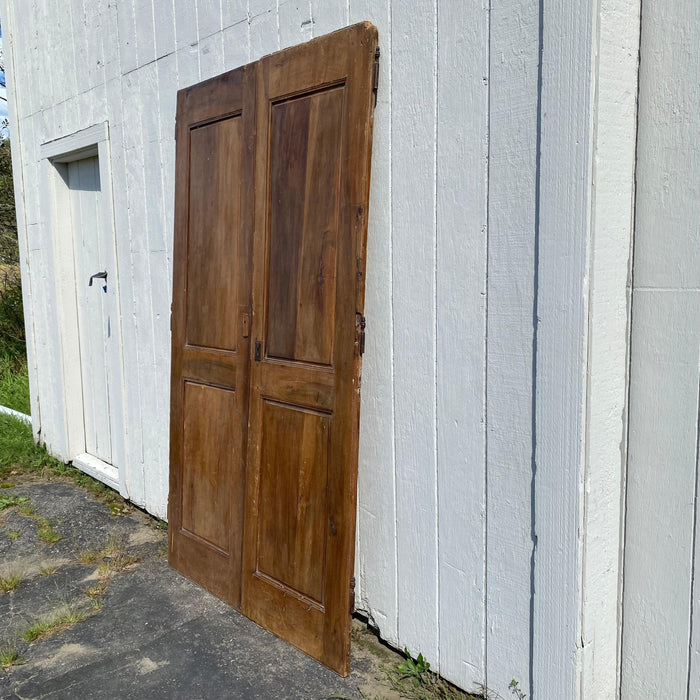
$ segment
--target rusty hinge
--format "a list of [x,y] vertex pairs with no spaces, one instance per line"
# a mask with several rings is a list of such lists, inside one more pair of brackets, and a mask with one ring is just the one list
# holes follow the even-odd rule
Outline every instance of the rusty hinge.
[[380,49],[378,46],[375,51],[374,73],[373,76],[373,83],[374,103],[376,108],[377,101],[377,97],[379,84],[379,67]]
[[356,312],[356,320],[355,337],[355,341],[358,346],[360,355],[363,355],[365,350],[365,335],[366,321],[365,317],[361,314]]
[[351,615],[354,613],[355,607],[355,577],[353,576],[350,580],[350,586],[349,607],[349,611]]

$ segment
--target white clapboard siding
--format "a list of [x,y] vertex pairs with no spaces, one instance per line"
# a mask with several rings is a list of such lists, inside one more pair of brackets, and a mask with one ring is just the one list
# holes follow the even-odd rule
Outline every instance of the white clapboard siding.
[[[363,364],[356,553],[356,607],[390,644],[424,655],[434,669],[468,690],[488,689],[508,698],[511,678],[531,700],[613,697],[617,661],[600,666],[617,649],[617,621],[601,626],[594,588],[602,581],[607,610],[617,609],[616,568],[602,565],[619,555],[620,498],[584,490],[585,478],[603,472],[623,426],[628,302],[625,286],[630,235],[636,53],[592,3],[498,0],[486,4],[436,0],[74,0],[64,5],[36,1],[0,2],[6,53],[11,57],[10,103],[27,320],[34,429],[57,456],[67,454],[64,396],[53,252],[46,242],[51,213],[43,205],[41,144],[106,121],[121,313],[124,456],[119,472],[128,498],[162,518],[167,514],[170,339],[175,151],[176,90],[359,20],[377,25],[381,52],[374,130],[366,287],[367,344]],[[600,179],[622,183],[596,218],[591,201],[599,201],[592,175],[596,141],[601,143]],[[603,436],[609,411],[618,411],[604,449],[585,455],[586,419]],[[626,0],[617,20],[632,37],[639,13],[639,0]],[[591,368],[616,390],[603,396],[594,380],[585,383],[591,323]],[[624,168],[605,171],[604,156],[624,142]],[[597,71],[615,76],[622,60],[625,76],[606,91]],[[585,546],[581,526],[606,522]],[[624,126],[616,133],[619,90],[624,93]],[[618,454],[613,480],[621,484],[622,463]],[[695,248],[681,254],[693,270]],[[602,569],[583,570],[586,555]],[[607,362],[605,347],[614,340],[616,349]],[[608,44],[625,56],[604,54]],[[602,0],[600,12],[616,13]]]

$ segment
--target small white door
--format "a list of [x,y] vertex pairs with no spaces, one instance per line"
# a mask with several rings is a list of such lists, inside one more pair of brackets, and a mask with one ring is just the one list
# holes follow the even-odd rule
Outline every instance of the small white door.
[[115,410],[113,398],[120,389],[118,372],[120,345],[118,335],[115,256],[111,228],[105,225],[98,156],[73,161],[67,164],[68,184],[76,282],[76,289],[85,435],[85,457],[92,457],[107,465],[114,465],[113,450],[115,432],[119,427],[120,417]]

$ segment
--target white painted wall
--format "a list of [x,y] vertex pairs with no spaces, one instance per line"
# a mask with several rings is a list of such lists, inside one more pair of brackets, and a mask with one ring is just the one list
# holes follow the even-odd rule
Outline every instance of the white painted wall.
[[370,20],[378,26],[382,54],[375,120],[366,288],[367,342],[363,376],[357,544],[357,604],[390,643],[422,653],[445,677],[470,690],[484,684],[507,698],[513,677],[532,700],[615,697],[618,624],[608,617],[617,607],[620,506],[622,417],[626,389],[627,259],[630,242],[638,0],[587,2],[402,0],[73,0],[61,5],[43,2],[1,3],[5,47],[11,57],[11,118],[32,368],[32,412],[35,430],[57,455],[66,455],[64,388],[59,356],[55,269],[41,195],[41,144],[107,120],[122,314],[125,437],[124,488],[132,500],[163,518],[167,501],[175,99],[177,89],[355,21]]
[[700,373],[700,4],[695,0],[643,0],[639,80],[639,116],[630,381],[629,454],[628,467],[621,683],[623,700],[650,697],[697,698],[700,691],[700,593],[695,582],[700,553],[697,534],[698,472],[698,396]]

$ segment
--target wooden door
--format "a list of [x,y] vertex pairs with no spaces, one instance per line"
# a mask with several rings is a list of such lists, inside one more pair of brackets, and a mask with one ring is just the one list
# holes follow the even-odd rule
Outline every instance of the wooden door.
[[172,369],[169,563],[276,634],[343,674],[349,671],[351,594],[354,551],[362,318],[372,126],[376,28],[363,23],[280,53],[178,93]]
[[252,266],[253,167],[251,135],[254,131],[254,67],[244,67],[178,93],[176,199],[174,255],[174,286],[172,320],[171,449],[169,517],[169,561],[171,565],[235,607],[240,607],[241,558],[250,352],[250,297]]
[[365,255],[373,106],[373,77],[377,36],[374,26],[363,23],[260,60],[257,73],[257,135],[255,161],[254,317],[248,450],[242,604],[244,614],[343,675],[349,673],[350,615],[354,552],[361,346],[359,333],[364,301]]
[[[113,465],[113,446],[116,431],[121,430],[119,411],[114,409],[121,405],[116,396],[120,389],[119,358],[120,348],[116,290],[116,273],[112,227],[105,225],[98,156],[92,156],[68,162],[63,171],[68,188],[75,268],[78,321],[78,337],[81,357],[80,366],[83,401],[83,420],[85,432],[85,454],[76,455],[75,460],[80,463],[95,458],[106,465]],[[93,277],[96,273],[107,276]]]

